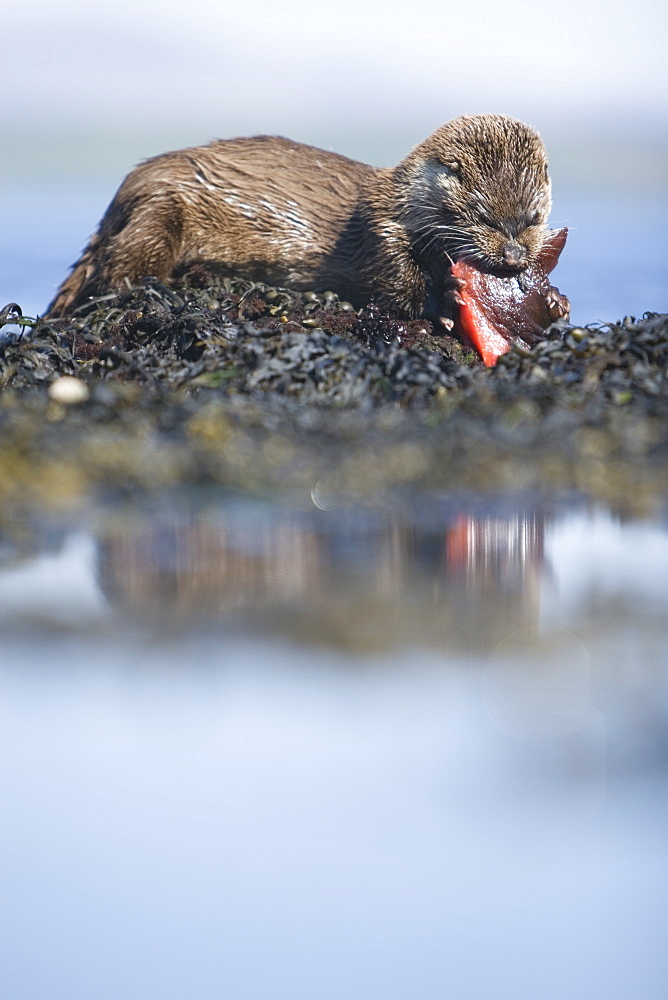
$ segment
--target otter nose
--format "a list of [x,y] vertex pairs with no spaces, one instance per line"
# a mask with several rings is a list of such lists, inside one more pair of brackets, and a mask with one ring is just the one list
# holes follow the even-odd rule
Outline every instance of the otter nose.
[[504,244],[502,248],[502,255],[504,263],[509,267],[520,268],[526,264],[526,251],[524,247],[516,241],[512,240]]

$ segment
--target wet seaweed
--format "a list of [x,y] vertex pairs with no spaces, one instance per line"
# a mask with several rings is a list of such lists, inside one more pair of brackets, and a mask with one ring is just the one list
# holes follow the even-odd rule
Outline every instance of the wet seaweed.
[[[539,490],[574,489],[640,506],[667,486],[666,460],[668,453],[668,316],[648,313],[642,319],[576,328],[560,321],[533,349],[516,346],[489,370],[452,338],[436,335],[427,321],[406,322],[380,312],[373,304],[358,313],[334,294],[296,293],[198,270],[169,286],[153,280],[90,301],[66,319],[26,318],[14,302],[0,312],[0,325],[10,330],[0,345],[0,489],[5,496],[25,495],[67,499],[93,488],[116,490],[210,484],[261,491],[312,488],[317,480],[359,496],[380,490],[413,489]],[[73,377],[86,385],[83,393],[59,381]]]

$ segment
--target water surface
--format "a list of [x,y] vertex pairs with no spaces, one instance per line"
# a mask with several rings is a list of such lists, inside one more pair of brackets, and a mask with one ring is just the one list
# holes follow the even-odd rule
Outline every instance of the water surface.
[[552,506],[448,496],[410,506],[323,504],[316,491],[314,502],[278,503],[220,496],[31,518],[26,512],[3,537],[0,577],[0,779],[2,803],[2,995],[17,1000],[172,997],[431,1000],[484,997],[649,1000],[665,996],[667,697],[668,532],[662,515],[624,523],[604,509],[573,502]]

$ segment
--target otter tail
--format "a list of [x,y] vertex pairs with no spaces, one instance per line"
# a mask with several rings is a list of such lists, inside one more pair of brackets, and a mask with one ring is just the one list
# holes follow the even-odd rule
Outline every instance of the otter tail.
[[59,288],[45,315],[50,318],[64,317],[93,297],[123,288],[127,282],[134,283],[148,275],[164,280],[169,278],[182,252],[184,227],[181,202],[176,193],[167,189],[155,192],[151,174],[155,161],[148,161],[128,176],[107,209],[98,230],[92,237],[72,271]]
[[78,261],[74,265],[70,274],[62,283],[54,298],[47,308],[45,316],[49,318],[60,318],[67,315],[88,298],[102,292],[103,286],[100,281],[98,254],[100,249],[101,240],[99,231],[91,239]]

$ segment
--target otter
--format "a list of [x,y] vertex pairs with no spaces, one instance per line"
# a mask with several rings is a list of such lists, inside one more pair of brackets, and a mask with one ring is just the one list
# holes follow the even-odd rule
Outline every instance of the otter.
[[46,311],[50,317],[63,317],[92,298],[150,275],[165,281],[202,262],[222,273],[300,290],[334,291],[358,308],[373,300],[382,309],[405,319],[425,317],[451,330],[458,282],[451,272],[453,261],[462,260],[499,275],[517,275],[536,263],[547,238],[551,193],[546,150],[536,130],[504,114],[464,115],[446,123],[418,145],[394,168],[376,168],[332,152],[271,135],[230,139],[159,155],[143,162],[127,176],[109,206],[97,230]]

